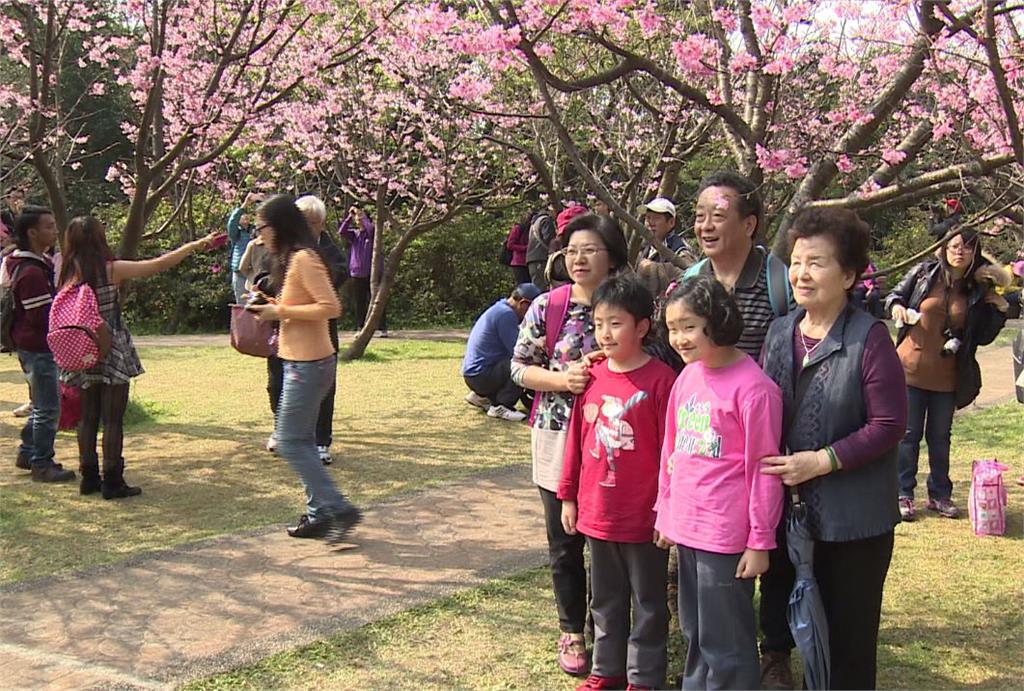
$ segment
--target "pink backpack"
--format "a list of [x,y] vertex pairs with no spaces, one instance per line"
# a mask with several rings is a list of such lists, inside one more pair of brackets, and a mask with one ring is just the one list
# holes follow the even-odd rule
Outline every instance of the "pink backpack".
[[1006,521],[1007,492],[1001,474],[1009,468],[993,459],[991,460],[977,460],[973,462],[969,510],[970,521],[975,534],[1000,536],[1005,533]]
[[75,285],[66,285],[54,297],[50,310],[47,342],[60,369],[67,371],[81,371],[93,367],[107,355],[111,346],[111,333],[109,327],[100,315],[95,292],[86,282]]

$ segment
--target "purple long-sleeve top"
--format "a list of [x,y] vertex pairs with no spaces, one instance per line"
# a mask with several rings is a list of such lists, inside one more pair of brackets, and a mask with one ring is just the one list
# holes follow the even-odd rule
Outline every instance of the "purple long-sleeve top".
[[349,257],[349,273],[351,277],[364,278],[371,276],[374,235],[374,228],[372,223],[366,215],[361,215],[361,231],[357,232],[353,227],[352,219],[349,215],[343,220],[339,228],[339,235],[350,243]]
[[[844,469],[852,470],[878,458],[898,444],[906,432],[907,408],[905,395],[892,395],[895,390],[902,394],[906,390],[903,367],[884,323],[877,323],[871,328],[865,341],[862,359],[862,395],[867,409],[867,421],[861,428],[831,445]],[[798,374],[802,369],[802,362],[807,348],[813,349],[819,341],[806,337],[802,338],[798,327],[793,333],[794,343],[793,353],[795,370]]]

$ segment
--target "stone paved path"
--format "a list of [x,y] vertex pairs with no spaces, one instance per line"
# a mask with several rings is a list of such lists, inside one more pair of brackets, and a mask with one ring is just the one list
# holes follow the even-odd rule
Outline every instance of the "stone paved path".
[[316,640],[338,630],[353,628],[477,584],[546,563],[541,508],[527,468],[520,465],[438,490],[432,490],[372,507],[351,538],[354,545],[332,549],[320,541],[289,539],[279,527],[247,535],[219,538],[97,569],[0,588],[0,688],[51,689],[122,688],[167,688]]
[[[141,347],[226,346],[230,346],[230,339],[228,334],[196,334],[194,335],[169,335],[133,336],[134,343]],[[437,329],[421,330],[398,330],[389,332],[389,339],[396,340],[422,340],[464,342],[468,339],[469,329]],[[343,331],[339,333],[341,344],[350,343],[354,337],[354,332]],[[381,337],[376,336],[371,343]]]
[[[0,587],[0,689],[167,688],[316,640],[339,630],[353,628],[468,587],[545,562],[542,516],[527,467],[519,466],[371,507],[353,538],[356,546],[332,551],[320,542],[289,539],[278,526],[243,535],[226,536],[77,573]],[[983,349],[979,355],[986,386],[972,410],[1009,400],[1013,395],[1009,347]],[[159,337],[160,345],[209,345],[227,342],[224,336]],[[465,338],[457,332],[435,332],[435,337]]]

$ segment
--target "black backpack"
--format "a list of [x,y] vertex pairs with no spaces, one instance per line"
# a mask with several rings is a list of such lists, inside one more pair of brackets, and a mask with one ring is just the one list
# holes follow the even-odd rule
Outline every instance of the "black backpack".
[[[13,330],[15,314],[14,288],[24,266],[26,262],[22,261],[14,268],[8,285],[0,288],[0,353],[12,353],[17,350],[13,340]],[[36,260],[34,263],[39,264]]]

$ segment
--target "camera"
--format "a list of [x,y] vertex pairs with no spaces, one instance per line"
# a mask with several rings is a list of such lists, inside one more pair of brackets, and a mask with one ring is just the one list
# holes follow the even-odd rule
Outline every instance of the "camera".
[[251,306],[268,304],[269,300],[265,294],[254,290],[249,296],[245,304],[245,310],[253,307]]
[[946,340],[943,345],[941,355],[944,357],[948,357],[955,356],[958,352],[962,344],[959,334],[955,333],[951,329],[946,329],[944,336]]

